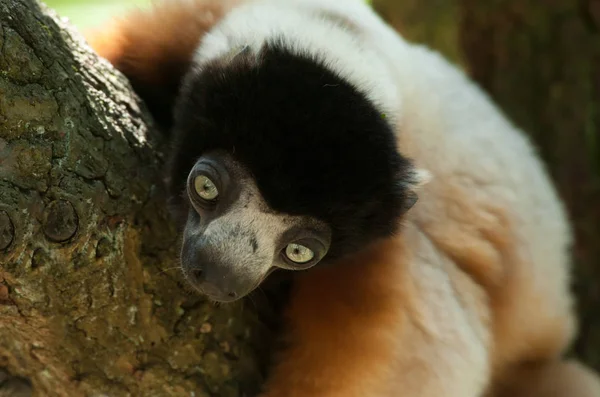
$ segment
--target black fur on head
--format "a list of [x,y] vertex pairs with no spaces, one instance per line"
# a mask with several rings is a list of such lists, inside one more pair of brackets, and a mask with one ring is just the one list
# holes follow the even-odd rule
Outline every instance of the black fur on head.
[[170,169],[170,192],[181,199],[189,171],[202,154],[215,149],[224,149],[249,169],[266,201],[274,210],[289,214],[312,216],[328,223],[332,229],[332,244],[325,260],[331,260],[363,248],[375,239],[392,235],[396,229],[399,217],[416,198],[408,186],[412,182],[413,166],[397,152],[393,128],[365,95],[326,67],[315,56],[291,53],[279,40],[266,45],[258,55],[245,51],[235,57],[211,62],[191,71],[185,79],[175,112],[174,145]]

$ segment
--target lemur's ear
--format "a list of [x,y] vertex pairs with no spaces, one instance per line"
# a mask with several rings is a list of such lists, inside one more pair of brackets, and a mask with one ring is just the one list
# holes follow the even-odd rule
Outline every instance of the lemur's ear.
[[403,176],[399,182],[405,191],[405,199],[403,209],[404,214],[413,207],[417,203],[418,199],[418,193],[421,188],[428,183],[429,183],[432,178],[432,176],[430,172],[424,169],[413,169],[409,177]]
[[110,62],[128,78],[136,92],[146,104],[158,125],[165,130],[171,129],[172,121],[172,110],[182,78],[189,68],[195,50],[202,36],[216,24],[239,1],[235,0],[163,0],[156,2],[149,10],[135,9],[124,16],[115,20],[109,25],[90,32],[86,35],[89,43],[96,52]]

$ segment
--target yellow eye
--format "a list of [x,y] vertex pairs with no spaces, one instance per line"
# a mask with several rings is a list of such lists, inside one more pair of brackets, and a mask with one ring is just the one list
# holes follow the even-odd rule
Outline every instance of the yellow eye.
[[313,259],[315,255],[313,251],[307,247],[299,244],[292,243],[287,246],[285,251],[287,258],[293,262],[301,264],[306,263]]
[[215,200],[219,195],[218,190],[212,180],[207,177],[203,175],[200,175],[195,178],[194,183],[194,187],[198,195],[203,199],[209,201]]

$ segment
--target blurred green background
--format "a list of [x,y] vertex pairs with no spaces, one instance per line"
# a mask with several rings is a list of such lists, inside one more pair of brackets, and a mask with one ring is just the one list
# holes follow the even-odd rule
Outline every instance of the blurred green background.
[[[82,30],[99,26],[113,15],[117,15],[131,7],[142,7],[147,6],[152,3],[152,0],[47,0],[43,2],[58,12],[63,17],[68,17],[75,26]],[[369,2],[372,0],[365,0]]]
[[58,12],[60,16],[69,18],[73,24],[82,30],[99,26],[112,16],[117,15],[127,9],[133,7],[146,6],[151,3],[151,0],[47,0],[43,2]]

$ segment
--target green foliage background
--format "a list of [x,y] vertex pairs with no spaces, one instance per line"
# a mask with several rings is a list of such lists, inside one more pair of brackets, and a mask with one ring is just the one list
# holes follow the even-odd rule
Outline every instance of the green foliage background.
[[63,17],[69,18],[72,23],[80,29],[94,28],[100,26],[108,20],[111,16],[116,15],[129,8],[134,7],[144,7],[151,3],[151,0],[46,0],[45,3],[50,7],[54,9]]

